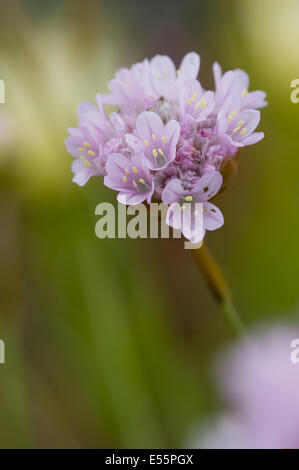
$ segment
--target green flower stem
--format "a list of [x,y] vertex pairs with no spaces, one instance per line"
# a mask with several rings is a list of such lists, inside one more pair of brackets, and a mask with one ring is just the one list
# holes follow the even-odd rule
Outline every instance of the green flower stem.
[[193,250],[192,251],[195,261],[214,297],[219,304],[220,308],[221,308],[226,319],[230,325],[233,331],[237,335],[243,335],[246,331],[241,319],[232,302],[231,295],[224,277],[217,264],[204,243],[201,248]]
[[220,304],[220,305],[225,316],[233,331],[236,335],[243,335],[247,332],[240,317],[231,300],[229,299],[224,299]]

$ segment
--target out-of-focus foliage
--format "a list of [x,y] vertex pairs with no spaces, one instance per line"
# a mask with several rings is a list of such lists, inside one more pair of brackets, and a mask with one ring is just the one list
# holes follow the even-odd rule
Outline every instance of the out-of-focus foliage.
[[[196,50],[201,54],[202,64],[200,76],[204,84],[212,86],[211,64],[217,59],[224,69],[242,67],[250,74],[253,88],[267,90],[269,107],[263,110],[260,128],[267,135],[260,144],[241,153],[238,173],[220,200],[226,223],[223,229],[209,235],[208,242],[232,286],[238,308],[246,323],[252,323],[279,316],[281,311],[294,311],[298,301],[298,145],[299,106],[290,102],[290,83],[298,70],[298,28],[293,19],[297,2],[249,1],[244,2],[198,1],[141,2],[123,0],[113,1],[73,0],[57,2],[21,1],[8,1],[0,16],[0,77],[6,84],[6,103],[0,105],[6,138],[0,146],[1,295],[0,336],[6,343],[6,365],[0,364],[0,447],[173,447],[181,445],[190,428],[216,405],[208,377],[211,358],[222,343],[230,340],[230,333],[194,266],[190,254],[179,241],[155,240],[98,240],[94,233],[96,218],[94,210],[99,201],[114,201],[114,195],[95,178],[82,189],[71,183],[70,158],[63,147],[67,128],[76,124],[76,106],[82,100],[92,100],[98,91],[106,91],[106,83],[118,68],[158,53],[168,53],[178,63],[185,51]],[[278,17],[282,19],[279,48],[270,47],[276,41]]]

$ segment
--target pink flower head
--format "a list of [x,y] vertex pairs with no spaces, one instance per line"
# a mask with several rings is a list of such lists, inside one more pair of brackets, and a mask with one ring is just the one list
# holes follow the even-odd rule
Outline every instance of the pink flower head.
[[[210,171],[200,178],[194,186],[192,190],[184,189],[182,182],[178,179],[172,179],[167,185],[162,193],[162,201],[170,206],[167,213],[167,223],[175,229],[180,229],[184,236],[192,242],[197,243],[201,241],[205,233],[205,230],[214,230],[221,227],[224,223],[221,211],[214,205],[207,201],[215,195],[219,190],[222,184],[222,177],[220,173],[215,171]],[[203,203],[203,214],[196,208],[196,203]],[[202,232],[195,230],[195,227],[202,227]],[[185,211],[189,204],[190,209],[185,216]],[[177,203],[180,207],[180,211],[177,210]]]
[[235,111],[231,112],[228,116],[221,112],[219,113],[217,130],[219,135],[220,136],[228,141],[230,145],[240,147],[256,143],[264,137],[264,133],[260,132],[255,133],[254,131],[260,122],[260,114],[259,110],[249,109],[247,110],[243,110],[239,112]]
[[[213,423],[206,432],[202,432],[196,443],[201,447],[215,448],[278,449],[299,449],[299,361],[292,362],[292,354],[298,360],[298,354],[292,345],[294,339],[299,339],[299,328],[287,326],[277,326],[270,329],[262,329],[257,331],[250,337],[237,343],[223,358],[223,354],[218,366],[219,387],[228,404],[228,411]],[[298,348],[299,342],[295,342],[295,348]]]
[[196,122],[200,122],[210,115],[213,110],[215,105],[214,100],[214,93],[211,91],[204,92],[200,84],[197,80],[190,80],[186,82],[182,88],[179,99],[180,105],[180,111],[182,116],[185,114],[192,117]]
[[200,57],[195,53],[193,52],[188,54],[184,57],[178,70],[177,71],[175,66],[171,59],[167,56],[158,55],[153,58],[150,63],[152,87],[157,99],[163,96],[164,98],[173,99],[179,85],[183,84],[185,80],[192,79],[196,79],[199,71],[200,63]]
[[222,75],[221,67],[218,63],[214,63],[213,70],[216,90],[215,93],[215,107],[218,112],[222,105],[228,101],[234,96],[239,100],[240,109],[246,109],[251,108],[256,109],[261,108],[267,105],[265,98],[266,94],[261,91],[248,92],[249,84],[249,78],[247,73],[242,70],[238,69],[226,72]]
[[138,204],[146,200],[150,203],[154,188],[154,183],[141,153],[137,153],[130,158],[129,158],[117,153],[113,153],[108,158],[106,165],[106,175],[104,179],[104,183],[106,186],[119,192],[117,199],[123,204]]
[[[222,180],[220,174],[229,159],[233,159],[240,147],[253,144],[262,139],[265,134],[256,131],[260,118],[260,112],[256,110],[266,105],[264,91],[248,92],[249,78],[244,71],[237,69],[223,74],[219,65],[214,63],[215,91],[205,89],[198,79],[200,57],[194,51],[185,55],[178,69],[168,56],[157,55],[150,60],[145,59],[129,68],[121,68],[109,83],[110,92],[104,96],[97,95],[97,106],[87,103],[80,104],[78,111],[79,117],[78,127],[70,129],[66,145],[67,149],[75,158],[73,163],[74,181],[81,186],[92,176],[105,176],[104,183],[119,193],[118,199],[128,204],[151,200],[153,195],[157,201],[182,204],[184,196],[204,204],[203,231],[216,229],[223,224],[222,214],[208,200],[219,191]],[[202,236],[192,234],[198,217],[194,215],[195,209],[186,225],[180,215],[175,221],[169,212],[167,222],[180,227],[187,238],[194,240]],[[111,104],[119,109],[107,116],[103,104]],[[138,170],[137,174],[131,171],[134,167]],[[208,186],[208,192],[202,192]]]
[[136,138],[131,135],[127,135],[127,142],[134,150],[143,152],[148,167],[152,170],[157,170],[163,168],[173,161],[176,155],[176,147],[180,133],[180,127],[177,121],[173,120],[164,125],[158,114],[151,112],[143,112],[138,117],[136,123]]
[[144,60],[143,62],[134,64],[130,69],[122,68],[116,73],[115,77],[109,82],[110,94],[103,95],[103,102],[107,104],[118,106],[127,111],[135,107],[136,103],[136,94],[139,98],[140,106],[148,106],[153,100],[153,92],[150,79],[150,68],[148,60]]
[[66,147],[70,154],[76,157],[72,165],[72,169],[74,173],[73,181],[81,186],[85,184],[91,176],[103,176],[105,173],[105,165],[107,152],[115,151],[121,146],[125,131],[125,125],[122,119],[117,113],[113,113],[107,118],[102,102],[101,96],[97,94],[97,99],[98,107],[88,102],[81,103],[78,108],[79,123],[78,128],[69,128],[68,131],[70,135],[65,142]]

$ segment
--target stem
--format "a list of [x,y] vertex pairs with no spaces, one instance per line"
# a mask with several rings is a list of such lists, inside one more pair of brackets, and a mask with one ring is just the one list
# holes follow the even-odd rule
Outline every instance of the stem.
[[240,317],[231,300],[230,299],[226,299],[221,302],[221,304],[222,310],[227,320],[230,324],[232,328],[232,329],[236,335],[243,335],[247,332]]
[[240,335],[245,333],[245,327],[244,327],[241,319],[232,302],[230,292],[224,277],[217,264],[208,250],[204,243],[200,249],[191,250],[197,265],[202,274],[214,297],[219,304],[226,318],[235,334]]

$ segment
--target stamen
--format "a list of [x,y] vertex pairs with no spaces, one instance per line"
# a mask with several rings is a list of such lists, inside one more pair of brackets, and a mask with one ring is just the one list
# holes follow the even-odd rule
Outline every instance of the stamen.
[[83,162],[87,167],[91,167],[93,165],[83,156],[80,157]]
[[194,212],[194,216],[198,215],[199,211],[197,210],[195,211]]
[[193,198],[190,194],[188,197],[187,195],[184,199],[188,202],[192,201],[193,199]]
[[166,66],[164,66],[163,69],[164,74],[167,74],[168,72],[168,70]]
[[135,188],[137,188],[138,185],[137,184],[135,180],[134,179],[132,183]]
[[247,131],[246,127],[245,127],[240,131],[240,135],[242,135],[243,136]]
[[156,137],[155,134],[152,134],[152,137],[153,141],[156,141]]
[[177,72],[177,76],[181,75],[180,74],[180,69],[178,69]]
[[145,180],[142,178],[140,178],[139,181],[141,184],[145,184]]
[[90,150],[88,152],[89,155],[93,156],[97,155],[96,154],[94,151]]
[[84,142],[83,144],[84,146],[89,148],[93,146],[88,142]]
[[197,96],[197,92],[194,92],[193,96],[189,98],[188,102],[186,103],[189,105],[195,100]]
[[180,209],[182,211],[184,211],[186,208],[185,204],[184,206],[183,204]]
[[159,73],[157,73],[156,76],[158,79],[161,79],[161,74]]
[[201,102],[199,101],[195,106],[195,110],[196,110],[201,106]]
[[232,119],[237,113],[237,111],[235,111],[231,112],[232,113],[228,116],[227,120],[230,122]]
[[152,153],[155,159],[156,157],[157,159],[158,154],[156,149],[154,149],[153,148]]
[[79,147],[79,151],[84,152],[86,152],[86,149],[83,147]]
[[161,138],[162,142],[166,143],[167,141],[166,137],[162,136],[164,137]]
[[125,176],[124,175],[122,179],[125,184],[127,181],[127,177]]
[[158,150],[158,151],[160,154],[160,155],[164,156],[164,153],[160,147]]
[[234,129],[233,128],[233,133],[235,133],[239,131],[241,127],[239,126],[237,127]]
[[206,102],[205,98],[202,98],[201,103],[202,107],[205,108],[206,106]]
[[242,91],[241,96],[242,97],[243,97],[247,95],[248,94],[248,90],[246,88]]
[[134,166],[132,169],[135,174],[138,173],[138,169]]
[[239,121],[237,125],[240,127],[242,127],[244,123],[244,121]]
[[128,174],[131,172],[126,168],[125,169],[125,173]]

